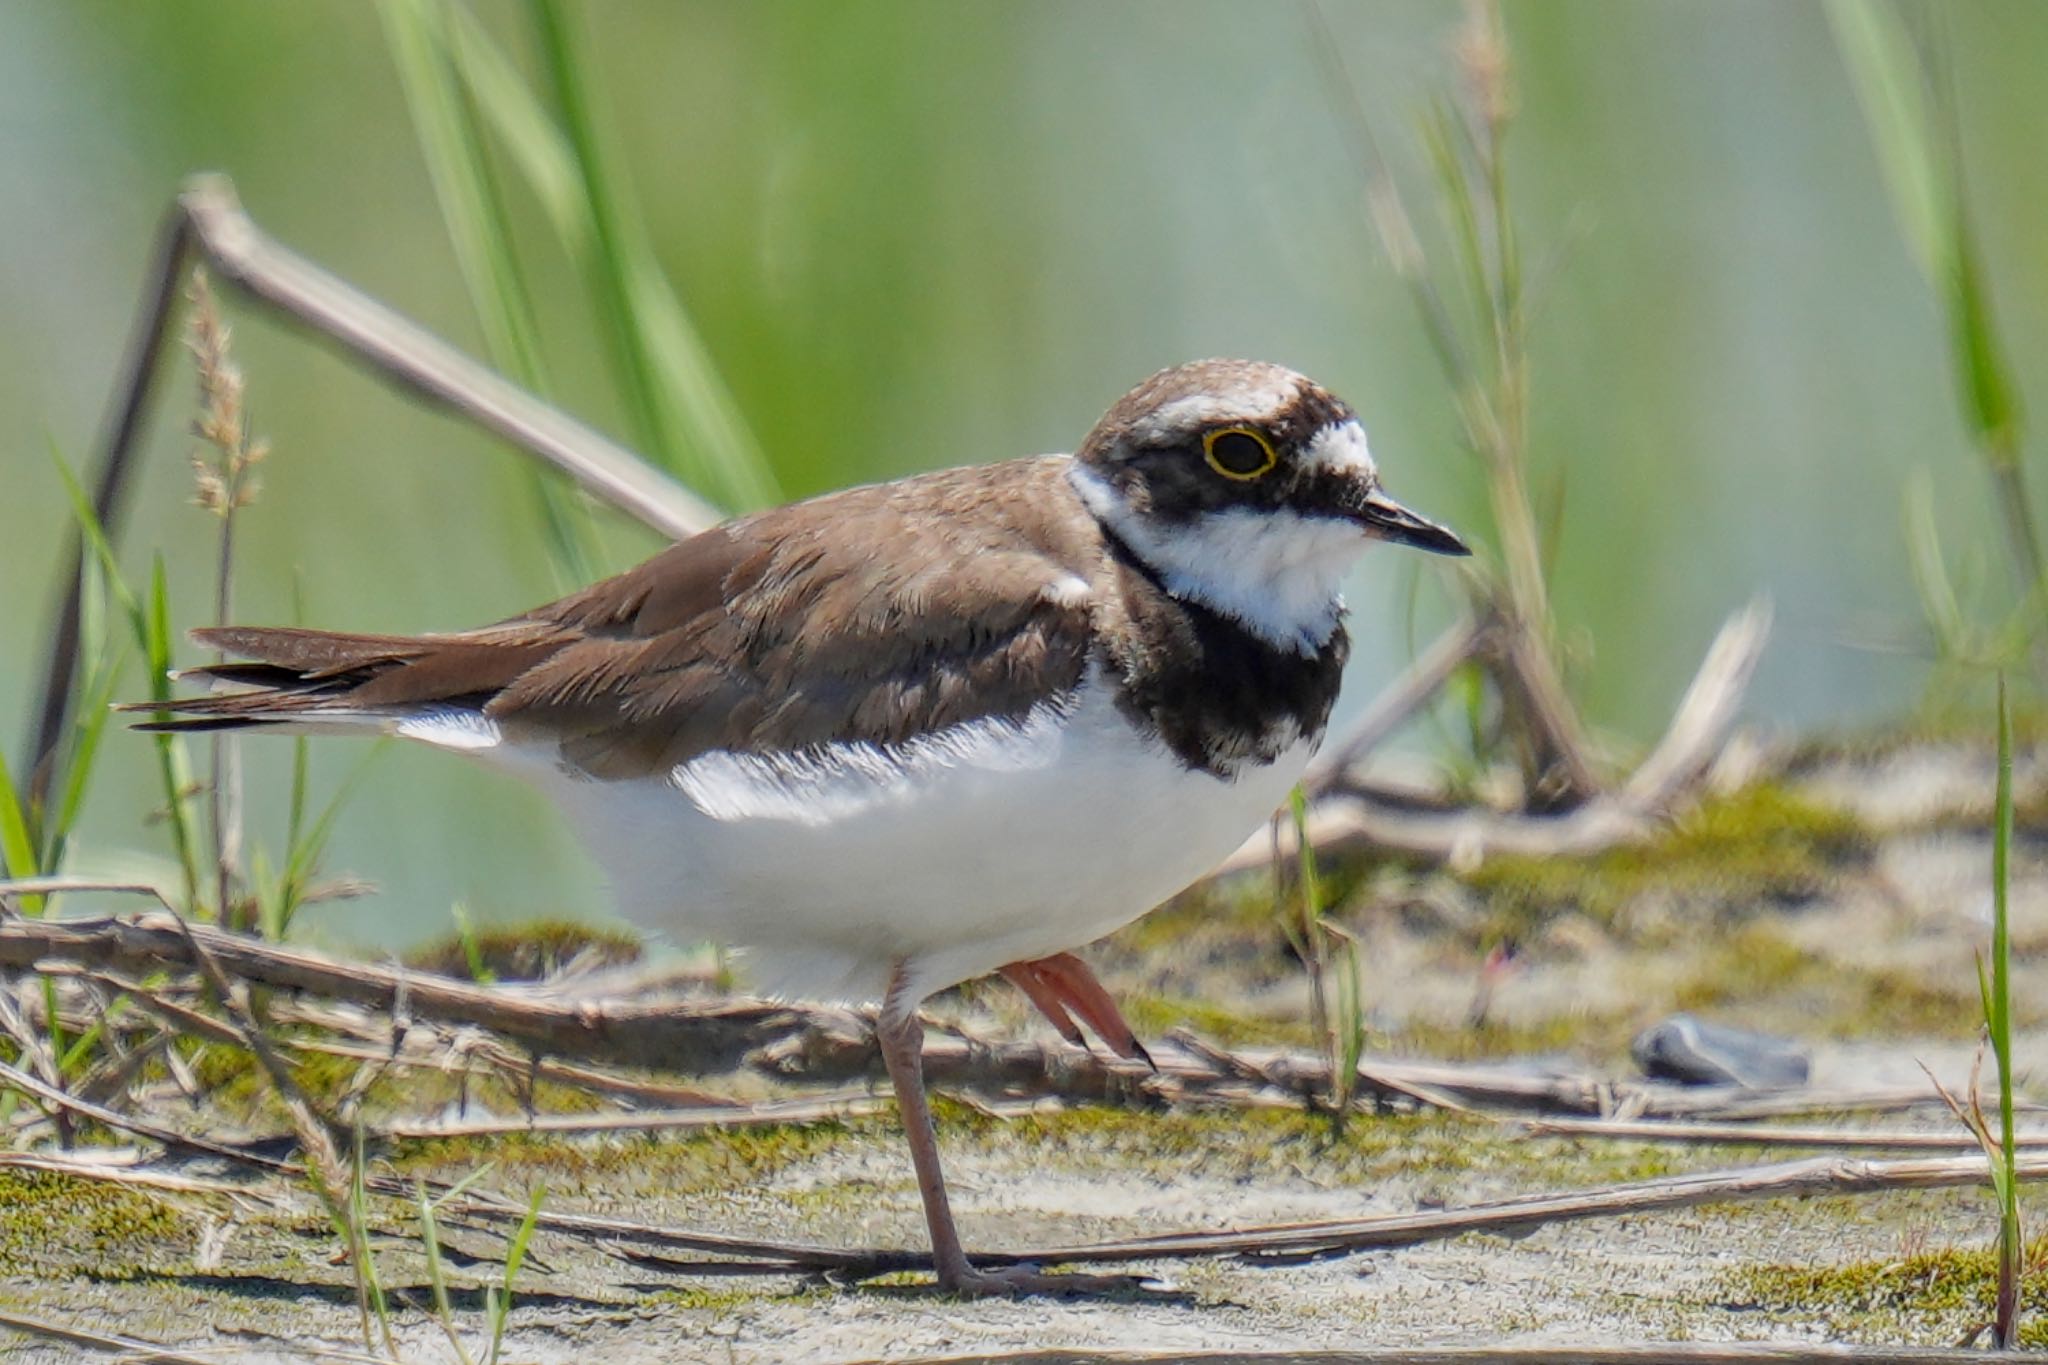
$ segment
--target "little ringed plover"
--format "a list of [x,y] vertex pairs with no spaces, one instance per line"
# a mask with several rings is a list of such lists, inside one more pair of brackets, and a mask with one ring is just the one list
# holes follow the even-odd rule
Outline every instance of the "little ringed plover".
[[1073,453],[941,471],[833,493],[723,523],[597,585],[489,627],[420,637],[241,627],[197,631],[199,643],[249,661],[192,670],[222,691],[174,703],[164,728],[396,734],[481,760],[541,785],[581,830],[629,917],[676,940],[732,944],[756,990],[786,997],[879,1003],[879,1044],[903,1112],[941,1286],[959,1292],[1017,1292],[1048,1283],[1026,1271],[977,1271],[963,1252],[949,1207],[922,1077],[919,1003],[943,987],[1001,970],[1072,1040],[1079,1019],[1125,1056],[1143,1056],[1112,1001],[1072,949],[1120,927],[1197,879],[1269,817],[1301,774],[1331,715],[1348,649],[1340,587],[1359,552],[1378,539],[1449,555],[1467,552],[1456,535],[1387,498],[1353,409],[1304,376],[1273,364],[1209,359],[1156,373],[1113,405]]

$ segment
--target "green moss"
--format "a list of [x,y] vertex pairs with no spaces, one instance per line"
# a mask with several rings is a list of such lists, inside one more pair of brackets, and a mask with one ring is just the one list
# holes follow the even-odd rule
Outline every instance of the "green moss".
[[1571,1051],[1594,1057],[1624,1058],[1631,1035],[1631,1020],[1618,1015],[1562,1012],[1523,1023],[1488,1019],[1474,1026],[1464,1021],[1439,1023],[1411,1022],[1386,1035],[1387,1050],[1399,1055],[1454,1061],[1546,1054]]
[[1810,900],[1820,895],[1843,870],[1866,862],[1872,849],[1871,835],[1852,816],[1803,800],[1779,786],[1764,783],[1703,801],[1654,839],[1584,857],[1503,856],[1491,858],[1464,880],[1488,902],[1498,931],[1517,936],[1558,915],[1577,911],[1611,927],[1622,926],[1629,908],[1642,897],[1658,896],[1688,907],[1743,910]]
[[[248,1050],[220,1043],[208,1043],[195,1047],[191,1057],[192,1073],[207,1100],[240,1118],[249,1115],[271,1093],[271,1080]],[[294,1080],[311,1101],[323,1108],[342,1097],[365,1064],[362,1059],[322,1052],[287,1052]]]
[[[467,1074],[435,1068],[380,1067],[361,1058],[310,1050],[283,1049],[296,1083],[318,1109],[331,1114],[368,1066],[371,1078],[359,1101],[371,1127],[386,1116],[414,1117],[464,1100],[479,1113],[585,1113],[605,1107],[602,1097],[578,1087],[542,1080],[532,1083],[530,1096],[524,1078],[482,1067]],[[245,1049],[209,1042],[191,1048],[191,1070],[211,1105],[237,1124],[248,1125],[261,1121],[283,1125],[288,1120],[277,1103],[269,1076]]]
[[1177,896],[1119,932],[1111,939],[1116,948],[1140,955],[1167,953],[1184,947],[1192,940],[1222,936],[1240,940],[1251,937],[1263,940],[1269,937],[1276,946],[1280,941],[1272,881],[1267,877],[1247,875],[1203,883]]
[[399,1173],[456,1178],[486,1163],[494,1163],[497,1174],[520,1186],[539,1181],[572,1194],[599,1184],[608,1195],[643,1189],[660,1192],[746,1188],[798,1162],[820,1158],[854,1134],[871,1128],[879,1138],[884,1119],[877,1117],[676,1134],[655,1133],[582,1138],[526,1133],[399,1142],[392,1145],[391,1162]]
[[470,951],[473,946],[481,966],[496,981],[533,981],[555,975],[582,954],[597,966],[620,966],[641,960],[642,941],[629,932],[572,921],[545,920],[523,925],[480,929],[470,936],[466,945],[461,934],[454,934],[411,951],[404,958],[409,967],[465,979],[473,976]]
[[1141,1039],[1161,1038],[1175,1028],[1185,1028],[1222,1045],[1232,1047],[1249,1045],[1306,1047],[1314,1045],[1306,1020],[1250,1016],[1187,997],[1131,991],[1122,996],[1120,1003],[1128,1022]]
[[[1989,1318],[1996,1289],[1996,1251],[1989,1249],[1947,1249],[1894,1259],[1829,1266],[1767,1264],[1736,1267],[1725,1275],[1718,1305],[1822,1315],[1832,1334],[1840,1333],[1912,1340],[1951,1342]],[[2037,1348],[2048,1344],[2048,1279],[2035,1275],[2022,1278],[2019,1344]]]
[[[1795,772],[1827,761],[1878,761],[1914,748],[1948,744],[1980,745],[1989,756],[1996,730],[1993,681],[1988,671],[1978,675],[1980,684],[1973,694],[1932,700],[1910,715],[1860,727],[1801,737],[1790,749],[1784,766]],[[2010,719],[2016,744],[2028,748],[2048,740],[2048,704],[2016,694],[2011,697]]]
[[1674,996],[1674,1005],[1685,1010],[1709,1009],[1757,998],[1813,988],[1826,969],[1821,961],[1768,924],[1746,925],[1715,941],[1703,954]]
[[980,1143],[998,1153],[1025,1152],[1032,1167],[1062,1166],[1077,1172],[1131,1171],[1169,1185],[1198,1170],[1205,1178],[1257,1182],[1294,1178],[1329,1186],[1373,1186],[1399,1176],[1433,1183],[1453,1175],[1489,1175],[1585,1183],[1646,1179],[1671,1173],[1680,1162],[1712,1160],[1699,1151],[1673,1152],[1633,1143],[1589,1143],[1533,1138],[1498,1141],[1499,1127],[1440,1114],[1358,1115],[1335,1137],[1328,1119],[1293,1108],[1150,1113],[1100,1107],[1084,1107],[1001,1120],[964,1112],[941,1121],[946,1139],[959,1142],[964,1128]]
[[[1398,1177],[1450,1198],[1470,1199],[1472,1179],[1500,1180],[1513,1188],[1647,1179],[1726,1158],[1709,1148],[1665,1150],[1645,1144],[1520,1137],[1503,1141],[1498,1126],[1439,1114],[1359,1116],[1334,1140],[1327,1119],[1297,1110],[1232,1110],[1156,1113],[1095,1106],[1002,1118],[935,1096],[942,1145],[957,1158],[1000,1169],[1054,1170],[1096,1178],[1112,1172],[1171,1185],[1198,1171],[1205,1179],[1263,1183],[1293,1179],[1333,1188],[1372,1188]],[[536,1134],[396,1144],[391,1163],[398,1174],[457,1179],[488,1162],[495,1165],[486,1183],[518,1192],[538,1182],[565,1199],[600,1191],[606,1199],[682,1199],[702,1211],[723,1205],[734,1196],[760,1191],[777,1176],[824,1168],[860,1151],[888,1155],[881,1186],[872,1179],[782,1180],[765,1198],[801,1221],[828,1227],[872,1210],[877,1188],[909,1191],[911,1177],[894,1113],[831,1122],[595,1141]]]
[[182,1269],[185,1251],[193,1245],[198,1231],[192,1218],[180,1209],[137,1188],[50,1172],[0,1169],[0,1275],[37,1277],[82,1276],[124,1280],[144,1272]]
[[[1836,1036],[1905,1037],[1965,1034],[1977,1024],[1981,1007],[1975,993],[1932,984],[1907,971],[1889,967],[1867,968],[1832,961],[1804,949],[1768,923],[1740,926],[1714,942],[1677,986],[1671,1002],[1676,1009],[1725,1013],[1734,1008],[1790,1011],[1804,1029]],[[2016,1001],[2015,1020],[2029,1025],[2041,1019],[2041,1010]]]
[[636,1305],[645,1310],[660,1308],[680,1312],[708,1313],[725,1319],[742,1310],[757,1309],[770,1302],[779,1306],[828,1301],[838,1296],[836,1291],[810,1285],[801,1285],[794,1290],[770,1292],[759,1287],[681,1286],[651,1291],[636,1296]]

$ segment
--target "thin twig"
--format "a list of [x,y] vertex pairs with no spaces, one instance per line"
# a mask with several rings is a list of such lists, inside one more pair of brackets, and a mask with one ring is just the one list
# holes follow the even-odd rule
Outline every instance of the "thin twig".
[[892,1102],[864,1092],[833,1097],[771,1102],[754,1105],[600,1113],[567,1113],[497,1118],[458,1122],[394,1122],[366,1132],[367,1137],[418,1140],[528,1133],[579,1134],[626,1131],[693,1131],[821,1122],[870,1115],[892,1108]]
[[[1844,1150],[1968,1150],[1978,1146],[1977,1139],[1967,1133],[1777,1126],[1754,1123],[1578,1119],[1534,1119],[1520,1121],[1531,1135],[1589,1137],[1656,1142],[1816,1147]],[[2016,1145],[2021,1148],[2048,1148],[2048,1131],[2016,1134]]]
[[1215,1365],[1479,1365],[1711,1365],[1951,1365],[2014,1360],[2011,1354],[1956,1348],[1869,1346],[1839,1343],[1663,1342],[1624,1344],[1577,1344],[1544,1340],[1540,1343],[1473,1346],[1427,1346],[1352,1347],[1339,1351],[1191,1353],[1182,1350],[1158,1351],[1045,1350],[978,1356],[958,1356],[926,1361],[924,1365],[1118,1365],[1167,1365],[1171,1362],[1208,1362]]
[[[117,380],[112,409],[96,462],[94,507],[110,538],[118,541],[140,433],[149,409],[187,258],[195,250],[251,298],[303,325],[410,392],[460,414],[567,473],[593,495],[672,539],[686,537],[721,520],[720,511],[630,451],[517,387],[410,320],[279,244],[247,217],[228,178],[210,174],[189,180],[166,215],[146,277],[144,302]],[[74,532],[66,559],[65,594],[47,640],[38,718],[25,770],[39,795],[52,790],[48,761],[56,753],[73,704],[82,596],[82,542]]]
[[[378,1011],[403,1007],[419,1019],[487,1028],[530,1047],[565,1056],[692,1073],[714,1073],[743,1066],[779,1081],[842,1083],[874,1074],[878,1063],[869,1020],[854,1011],[731,999],[569,1000],[326,957],[152,914],[71,921],[0,920],[0,968],[31,968],[51,960],[138,972],[194,966],[192,944],[201,944],[228,977],[276,989],[302,991]],[[1029,1040],[986,1041],[932,1031],[924,1048],[925,1069],[934,1084],[1111,1103],[1244,1102],[1246,1081],[1297,1097],[1328,1092],[1327,1064],[1312,1055],[1260,1049],[1228,1053],[1195,1039],[1183,1050],[1157,1052],[1155,1069],[1103,1058],[1061,1042]],[[1774,1096],[1624,1081],[1584,1074],[1541,1074],[1510,1066],[1365,1057],[1358,1068],[1361,1089],[1411,1100],[1525,1113],[1609,1116],[1625,1105],[1638,1117],[1753,1117],[1855,1107],[1900,1107],[1927,1100],[1925,1092],[1898,1089],[1833,1092],[1805,1089]],[[107,889],[105,884],[60,878],[0,883],[0,895]]]
[[[65,1087],[60,1065],[46,1036],[31,1027],[21,1013],[9,989],[0,988],[0,1027],[16,1041],[20,1058],[30,1064],[52,1088],[62,1091]],[[73,1142],[72,1128],[66,1112],[60,1109],[52,1113],[62,1147],[70,1148]]]
[[[813,1010],[759,1001],[618,1000],[569,1002],[504,986],[490,987],[377,964],[341,961],[301,949],[271,945],[202,925],[185,925],[174,915],[152,913],[134,917],[59,921],[9,919],[0,924],[0,967],[29,968],[47,958],[141,973],[171,967],[195,968],[191,944],[200,943],[230,977],[391,1012],[402,1001],[415,1013],[453,1024],[482,1026],[540,1051],[694,1073],[728,1070],[757,1048],[811,1024],[835,1021],[859,1030],[858,1018],[846,1011]],[[163,897],[155,886],[47,878],[0,883],[0,896],[97,890]]]
[[[45,1153],[0,1152],[0,1168],[34,1171],[179,1193],[218,1194],[242,1198],[252,1193],[248,1184],[201,1178],[172,1171],[155,1170],[133,1164],[138,1159],[134,1153],[100,1153],[61,1156]],[[119,1161],[107,1160],[109,1156],[120,1157]]]
[[1453,673],[1485,646],[1486,628],[1469,616],[1440,635],[1401,675],[1375,697],[1346,734],[1330,745],[1312,762],[1301,783],[1311,798],[1331,786],[1434,698]]
[[[1463,1208],[1186,1233],[974,1255],[981,1264],[1111,1263],[1228,1255],[1270,1262],[1344,1255],[1372,1248],[1402,1247],[1477,1232],[1520,1233],[1553,1223],[1619,1216],[1731,1201],[1960,1187],[1988,1182],[1990,1169],[1981,1156],[1872,1161],[1830,1157],[1476,1203]],[[928,1253],[904,1249],[846,1249],[671,1229],[598,1216],[543,1212],[536,1224],[550,1231],[593,1240],[624,1240],[740,1259],[714,1267],[720,1273],[784,1274],[796,1270],[824,1270],[860,1277],[929,1266]],[[0,1079],[121,1130],[282,1175],[295,1174],[290,1166],[276,1159],[175,1133],[148,1122],[81,1102],[2,1062]],[[441,1201],[454,1213],[509,1226],[525,1219],[526,1210],[493,1198],[467,1193]],[[368,1176],[365,1187],[387,1197],[406,1198],[411,1192],[401,1180]],[[2026,1182],[2048,1178],[2048,1154],[2020,1160],[2017,1175]]]
[[[1585,855],[1646,837],[1698,783],[1724,745],[1769,634],[1771,615],[1768,603],[1760,599],[1731,615],[1717,634],[1657,746],[1620,789],[1557,815],[1532,815],[1472,807],[1446,809],[1394,805],[1342,780],[1348,764],[1326,769],[1322,791],[1306,821],[1310,842],[1322,853],[1356,846],[1399,851],[1456,862],[1498,853],[1537,856]],[[1292,855],[1291,830],[1275,834],[1261,829],[1210,874],[1213,879],[1264,866],[1274,857]]]
[[1725,743],[1769,637],[1774,613],[1769,598],[1759,597],[1729,617],[1715,637],[1661,740],[1631,775],[1622,790],[1622,800],[1632,808],[1666,814],[1701,778]]
[[269,238],[244,212],[229,180],[219,176],[199,176],[188,182],[178,201],[194,227],[197,244],[223,275],[261,301],[306,324],[410,391],[451,409],[563,470],[597,497],[670,537],[682,539],[723,519],[720,511],[628,450],[532,396],[412,322]]
[[[245,379],[230,357],[231,331],[222,319],[204,267],[193,270],[187,348],[195,360],[201,411],[193,426],[193,434],[213,447],[213,457],[197,451],[190,457],[196,477],[198,505],[220,518],[215,573],[215,626],[222,629],[232,624],[237,513],[253,499],[256,487],[253,469],[267,457],[268,445],[251,437],[248,426]],[[239,927],[234,895],[242,856],[243,777],[239,744],[231,732],[219,731],[210,737],[209,811],[214,842],[215,918],[224,926]]]
[[289,1117],[313,1174],[326,1188],[333,1208],[346,1207],[347,1182],[338,1147],[327,1121],[317,1114],[256,1017],[246,983],[231,981],[211,952],[193,932],[190,921],[174,916],[203,978],[214,991],[243,1048],[253,1055]]
[[[159,227],[145,279],[145,299],[121,362],[114,403],[101,443],[93,496],[94,515],[110,537],[117,537],[122,524],[138,435],[158,378],[158,360],[175,315],[184,263],[192,244],[193,227],[182,203],[174,203]],[[57,786],[54,764],[73,707],[85,583],[83,571],[85,549],[81,529],[72,527],[62,561],[63,596],[48,636],[37,717],[25,770],[29,775],[31,801],[42,805]]]
[[[1272,1225],[969,1254],[978,1265],[1106,1264],[1230,1256],[1273,1265],[1417,1245],[1475,1233],[1520,1235],[1550,1224],[1633,1215],[1725,1202],[1959,1187],[1988,1182],[1988,1168],[1979,1156],[1870,1162],[1837,1157],[1697,1173],[1561,1193],[1548,1193],[1477,1203],[1462,1208]],[[615,1220],[558,1215],[543,1222],[556,1230],[654,1245],[683,1246],[742,1259],[674,1268],[720,1274],[785,1274],[796,1268],[858,1278],[929,1267],[929,1253],[906,1249],[856,1250],[718,1237],[631,1225]],[[2048,1156],[2021,1162],[2022,1180],[2048,1179]],[[497,1217],[517,1213],[508,1205],[494,1205]]]
[[111,1129],[146,1138],[172,1150],[220,1158],[231,1162],[294,1178],[300,1173],[289,1163],[199,1136],[186,1134],[135,1116],[123,1114],[68,1094],[9,1064],[0,1061],[0,1084],[19,1089]]
[[218,1360],[181,1353],[158,1344],[127,1336],[103,1334],[15,1312],[0,1312],[0,1328],[37,1338],[119,1355],[129,1365],[218,1365]]
[[[1068,1247],[1050,1247],[990,1257],[977,1253],[979,1261],[1106,1262],[1200,1255],[1290,1256],[1346,1254],[1372,1248],[1407,1246],[1476,1232],[1517,1233],[1560,1222],[1638,1214],[1724,1202],[1973,1186],[1989,1182],[1989,1169],[1980,1156],[1879,1161],[1824,1157],[1757,1167],[1701,1172],[1564,1193],[1547,1193],[1479,1203],[1460,1208],[1131,1239]],[[2048,1180],[2048,1155],[2021,1162],[2023,1180]]]

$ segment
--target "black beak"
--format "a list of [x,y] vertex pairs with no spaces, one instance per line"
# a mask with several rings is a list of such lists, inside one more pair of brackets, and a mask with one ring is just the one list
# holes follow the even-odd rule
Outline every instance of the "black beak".
[[1365,497],[1354,514],[1370,533],[1376,537],[1434,553],[1455,556],[1469,556],[1470,549],[1454,532],[1413,512],[1375,489]]

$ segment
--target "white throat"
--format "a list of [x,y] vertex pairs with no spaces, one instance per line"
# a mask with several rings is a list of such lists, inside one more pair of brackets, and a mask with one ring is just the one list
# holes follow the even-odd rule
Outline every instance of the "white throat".
[[1171,594],[1199,602],[1231,618],[1274,646],[1309,655],[1326,645],[1340,624],[1345,607],[1341,589],[1350,567],[1370,541],[1357,527],[1332,518],[1304,516],[1290,511],[1241,508],[1203,514],[1188,522],[1163,526],[1137,514],[1118,490],[1094,471],[1075,461],[1069,468],[1069,480],[1090,511],[1155,572]]

